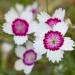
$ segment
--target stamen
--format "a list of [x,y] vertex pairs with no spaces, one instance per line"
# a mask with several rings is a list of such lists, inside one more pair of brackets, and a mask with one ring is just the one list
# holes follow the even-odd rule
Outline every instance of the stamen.
[[46,33],[43,41],[44,45],[45,48],[53,51],[58,50],[59,50],[59,48],[63,45],[64,39],[60,32],[56,31],[51,31],[47,33]]
[[24,64],[29,65],[31,65],[35,63],[37,56],[37,54],[31,49],[29,50],[28,50],[24,53],[23,58],[23,60]]
[[50,26],[56,25],[58,23],[62,21],[57,18],[53,18],[55,19],[51,18],[47,20],[46,23]]
[[12,26],[12,30],[14,34],[14,35],[18,36],[22,36],[26,35],[28,31],[29,25],[27,22],[27,21],[21,19],[17,19],[13,21]]

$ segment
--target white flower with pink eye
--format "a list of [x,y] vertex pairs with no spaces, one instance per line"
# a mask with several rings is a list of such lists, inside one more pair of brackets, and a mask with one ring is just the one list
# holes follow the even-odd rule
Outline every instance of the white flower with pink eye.
[[26,7],[26,10],[32,12],[33,16],[35,16],[38,12],[38,4],[39,3],[35,2],[33,4]]
[[21,45],[25,43],[28,38],[28,34],[35,32],[37,27],[36,26],[37,23],[34,21],[33,20],[33,14],[31,12],[27,11],[26,10],[22,5],[18,4],[17,3],[15,8],[12,8],[6,13],[4,18],[5,18],[6,23],[4,23],[3,27],[3,31],[6,33],[10,34],[14,36],[14,40],[16,44]]
[[66,34],[68,27],[67,23],[63,22],[62,22],[58,23],[58,24],[54,26],[52,30],[50,30],[47,24],[43,23],[39,23],[38,27],[39,31],[37,30],[36,34],[34,35],[36,35],[36,39],[34,44],[33,47],[34,45],[34,50],[39,53],[43,54],[47,53],[47,55],[46,55],[49,60],[49,61],[56,62],[54,61],[58,62],[62,59],[60,58],[63,58],[64,51],[70,51],[75,49],[73,49],[74,43],[74,42],[71,38],[67,37],[64,37],[65,33]]
[[36,61],[40,60],[42,58],[42,54],[41,56],[40,54],[35,52],[33,47],[33,43],[29,41],[27,41],[26,44],[26,48],[22,46],[18,46],[15,51],[15,52],[17,56],[18,57],[20,58],[16,61],[15,65],[15,69],[18,71],[23,70],[25,74],[28,74],[26,75],[30,74],[30,73],[32,70],[34,66]]
[[65,11],[64,9],[60,8],[56,10],[52,16],[50,16],[45,12],[41,12],[37,17],[40,23],[41,22],[45,23],[50,27],[54,27],[52,26],[56,25],[61,22],[64,21]]

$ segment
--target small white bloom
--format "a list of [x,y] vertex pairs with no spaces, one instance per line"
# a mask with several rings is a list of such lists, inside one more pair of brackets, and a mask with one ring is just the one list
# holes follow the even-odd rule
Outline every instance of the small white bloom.
[[44,23],[40,22],[42,23],[39,23],[38,28],[39,28],[36,33],[35,36],[36,34],[36,40],[33,42],[35,42],[33,46],[34,46],[34,50],[37,52],[41,53],[42,54],[47,53],[47,58],[48,58],[50,62],[51,60],[54,64],[54,62],[58,62],[62,59],[60,58],[63,58],[64,51],[70,51],[75,49],[73,49],[74,43],[74,42],[71,38],[67,37],[64,37],[64,36],[66,33],[68,29],[68,27],[67,23],[63,22],[61,22],[56,25],[54,25],[54,26],[51,31],[51,28],[49,29],[48,25]]
[[33,4],[26,7],[26,10],[32,12],[33,15],[35,16],[38,12],[38,4],[39,3],[35,2]]
[[4,44],[3,42],[1,47],[2,49],[2,54],[5,56],[7,56],[12,49],[13,47],[13,45],[9,43],[4,42]]
[[32,12],[27,11],[22,5],[18,4],[17,3],[15,8],[12,8],[6,13],[4,19],[5,17],[6,23],[4,23],[3,27],[3,31],[6,33],[10,34],[14,36],[14,40],[16,44],[21,45],[25,43],[28,38],[28,34],[35,32],[37,28],[36,25],[38,23],[33,21],[33,16]]
[[23,70],[25,74],[28,74],[26,75],[30,74],[30,73],[32,70],[34,66],[36,61],[41,59],[42,58],[42,54],[41,56],[40,54],[35,52],[33,47],[33,43],[29,41],[27,41],[26,44],[26,48],[22,46],[17,46],[16,50],[15,51],[15,52],[18,58],[19,56],[19,58],[15,63],[15,69],[18,71]]

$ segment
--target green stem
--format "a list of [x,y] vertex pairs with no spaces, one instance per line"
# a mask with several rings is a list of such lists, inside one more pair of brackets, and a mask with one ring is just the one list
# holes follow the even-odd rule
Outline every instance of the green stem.
[[5,57],[6,56],[2,56],[2,69],[5,70],[6,68],[7,60],[7,56]]
[[44,0],[46,1],[46,10],[48,14],[48,0]]

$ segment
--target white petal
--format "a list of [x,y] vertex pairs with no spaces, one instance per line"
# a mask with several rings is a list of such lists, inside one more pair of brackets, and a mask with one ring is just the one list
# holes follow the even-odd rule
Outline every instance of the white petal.
[[68,29],[68,27],[67,23],[63,22],[61,22],[57,24],[53,27],[54,32],[55,31],[57,31],[61,32],[62,35],[65,35]]
[[45,12],[41,12],[37,17],[39,21],[44,23],[51,17]]
[[32,33],[37,31],[37,25],[38,25],[36,21],[34,21],[29,24],[29,29],[28,34]]
[[15,64],[15,68],[18,72],[19,71],[24,69],[24,65],[22,60],[20,59],[16,61]]
[[24,6],[20,4],[16,4],[16,8],[17,12],[22,13],[24,9]]
[[37,38],[34,43],[33,45],[34,47],[35,52],[38,54],[38,53],[41,54],[41,55],[46,53],[46,49],[44,48],[43,39],[39,38],[40,39]]
[[41,59],[42,59],[42,55],[38,53],[37,56],[37,61]]
[[9,34],[13,34],[12,29],[11,23],[4,23],[3,26],[3,30],[4,32]]
[[26,44],[26,48],[29,49],[33,49],[33,43],[31,41],[27,41]]
[[17,17],[18,19],[18,15],[14,8],[11,8],[5,15],[5,19],[7,22],[11,22],[15,20]]
[[67,37],[65,37],[64,40],[64,42],[61,48],[62,50],[69,51],[74,50],[73,45],[74,47],[74,42],[71,38]]
[[63,58],[63,53],[65,53],[61,50],[57,50],[59,51],[47,51],[47,56],[50,62],[51,60],[54,64],[54,62],[58,62],[62,60],[60,59]]
[[23,55],[26,50],[25,47],[21,46],[17,46],[15,50],[15,52],[17,56],[18,57],[23,58]]
[[51,30],[51,29],[47,24],[43,23],[39,23],[37,30],[35,34],[38,38],[38,35],[40,37],[44,37],[46,35],[44,34]]
[[17,45],[21,45],[25,43],[27,41],[28,37],[26,36],[14,36],[14,40]]
[[31,5],[28,5],[25,10],[31,12],[31,8],[32,9]]
[[26,75],[30,74],[30,73],[32,70],[34,66],[35,65],[28,65],[30,66],[26,65],[24,67],[24,72]]
[[20,18],[24,19],[28,22],[30,23],[33,19],[33,15],[32,12],[31,12],[24,10],[20,17]]
[[53,15],[53,18],[57,18],[61,20],[63,20],[65,15],[65,10],[61,8],[57,9]]

